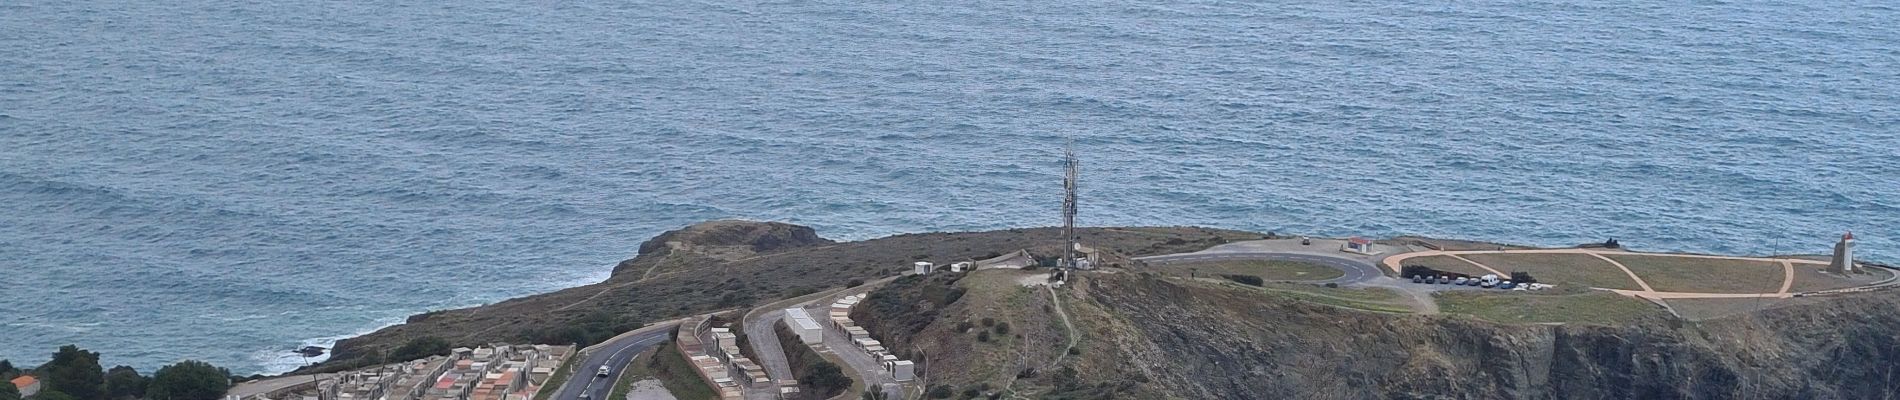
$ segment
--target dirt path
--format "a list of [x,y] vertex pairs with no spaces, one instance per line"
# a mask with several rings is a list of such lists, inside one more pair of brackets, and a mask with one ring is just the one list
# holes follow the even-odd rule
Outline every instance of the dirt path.
[[1455,254],[1446,254],[1446,256],[1463,261],[1469,264],[1473,265],[1497,275],[1502,276],[1508,276],[1510,275],[1484,264]]
[[1795,279],[1795,272],[1793,263],[1787,260],[1782,260],[1781,264],[1784,266],[1784,281],[1777,293],[1780,294],[1788,294]]
[[1068,340],[1067,345],[1052,362],[1042,369],[1046,371],[1061,363],[1076,345],[1078,340],[1076,331],[1057,293],[1053,287],[1047,287],[1056,312],[1067,331]]
[[1628,275],[1633,281],[1637,283],[1644,292],[1654,293],[1655,291],[1649,284],[1625,265],[1604,255],[1595,253],[1589,253],[1589,254],[1618,268]]

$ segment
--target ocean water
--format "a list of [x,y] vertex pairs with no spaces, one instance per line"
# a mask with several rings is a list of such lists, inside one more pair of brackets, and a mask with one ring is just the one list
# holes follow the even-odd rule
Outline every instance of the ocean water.
[[1888,2],[1410,1],[716,1],[409,2],[14,0],[0,3],[0,304],[0,358],[38,364],[60,344],[77,344],[144,371],[189,357],[247,372],[280,372],[301,363],[286,350],[371,330],[424,310],[474,305],[596,281],[650,235],[705,219],[742,218],[807,223],[833,239],[863,239],[896,233],[1055,225],[1060,198],[1060,145],[1072,134],[1083,157],[1082,222],[1089,225],[1198,225],[1322,235],[1426,235],[1563,246],[1613,237],[1639,249],[1748,254],[1823,252],[1842,231],[1855,230],[1864,256],[1900,261],[1900,11]]

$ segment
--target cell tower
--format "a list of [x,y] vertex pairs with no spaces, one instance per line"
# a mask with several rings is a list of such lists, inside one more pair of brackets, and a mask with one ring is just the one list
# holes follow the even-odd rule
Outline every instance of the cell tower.
[[1077,267],[1076,258],[1076,252],[1077,244],[1074,230],[1077,207],[1077,190],[1079,171],[1079,163],[1074,151],[1074,140],[1072,136],[1068,141],[1065,151],[1065,197],[1063,205],[1064,231],[1066,247],[1064,253],[1062,268],[1073,268]]

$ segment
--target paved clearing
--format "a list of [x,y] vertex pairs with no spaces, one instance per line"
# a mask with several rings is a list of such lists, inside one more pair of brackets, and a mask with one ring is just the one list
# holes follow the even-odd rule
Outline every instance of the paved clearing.
[[1580,285],[1586,287],[1631,290],[1638,290],[1642,288],[1622,270],[1607,262],[1594,256],[1585,254],[1530,253],[1526,254],[1476,254],[1463,256],[1472,261],[1482,263],[1505,272],[1527,272],[1539,282],[1556,285]]
[[1870,269],[1868,274],[1841,275],[1825,273],[1825,266],[1813,265],[1795,265],[1794,270],[1794,281],[1790,290],[1794,292],[1801,292],[1827,290],[1869,285],[1887,278],[1891,273],[1886,270],[1876,268]]
[[1282,260],[1235,259],[1231,260],[1201,261],[1173,263],[1155,267],[1155,271],[1177,276],[1214,276],[1227,274],[1256,276],[1268,281],[1317,281],[1333,279],[1343,276],[1344,272],[1336,268],[1314,263]]
[[659,380],[655,379],[644,379],[633,383],[631,389],[626,398],[628,400],[678,400],[671,393],[664,388]]

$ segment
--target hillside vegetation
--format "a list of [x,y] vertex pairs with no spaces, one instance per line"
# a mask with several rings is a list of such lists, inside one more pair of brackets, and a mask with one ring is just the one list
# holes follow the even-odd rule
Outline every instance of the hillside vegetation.
[[[1856,399],[1879,398],[1900,389],[1889,374],[1889,360],[1899,359],[1900,293],[1877,293],[1784,307],[1746,316],[1692,322],[1671,318],[1643,302],[1595,292],[1534,299],[1560,306],[1611,305],[1595,323],[1545,324],[1533,311],[1504,307],[1487,316],[1393,314],[1336,307],[1282,296],[1250,286],[1132,272],[1080,274],[1071,287],[1055,291],[1078,331],[1078,349],[1064,356],[1065,329],[1051,311],[1054,306],[1045,289],[993,284],[1016,281],[1012,271],[983,271],[958,279],[939,277],[895,282],[871,296],[900,299],[919,308],[881,306],[863,309],[869,324],[885,332],[887,345],[932,354],[927,368],[950,372],[934,374],[931,383],[963,390],[1011,391],[1028,398],[1426,399],[1445,398],[1561,399],[1772,398]],[[1012,333],[1000,340],[978,341],[985,317],[1010,321]],[[967,289],[954,303],[941,304],[928,295],[903,293],[941,285]]]
[[[643,243],[637,256],[617,265],[611,278],[599,283],[477,307],[420,314],[401,324],[337,343],[331,361],[306,370],[332,370],[376,361],[413,337],[442,337],[458,347],[494,342],[589,343],[645,323],[717,310],[742,307],[844,285],[849,280],[895,275],[915,261],[950,262],[986,258],[1025,248],[1040,254],[1053,254],[1062,235],[1054,228],[1016,229],[982,232],[908,234],[855,242],[835,242],[821,237],[811,228],[781,223],[714,221],[667,232]],[[1086,242],[1111,252],[1109,259],[1195,250],[1232,241],[1259,238],[1259,234],[1214,229],[1161,227],[1157,228],[1084,228],[1076,232]]]

